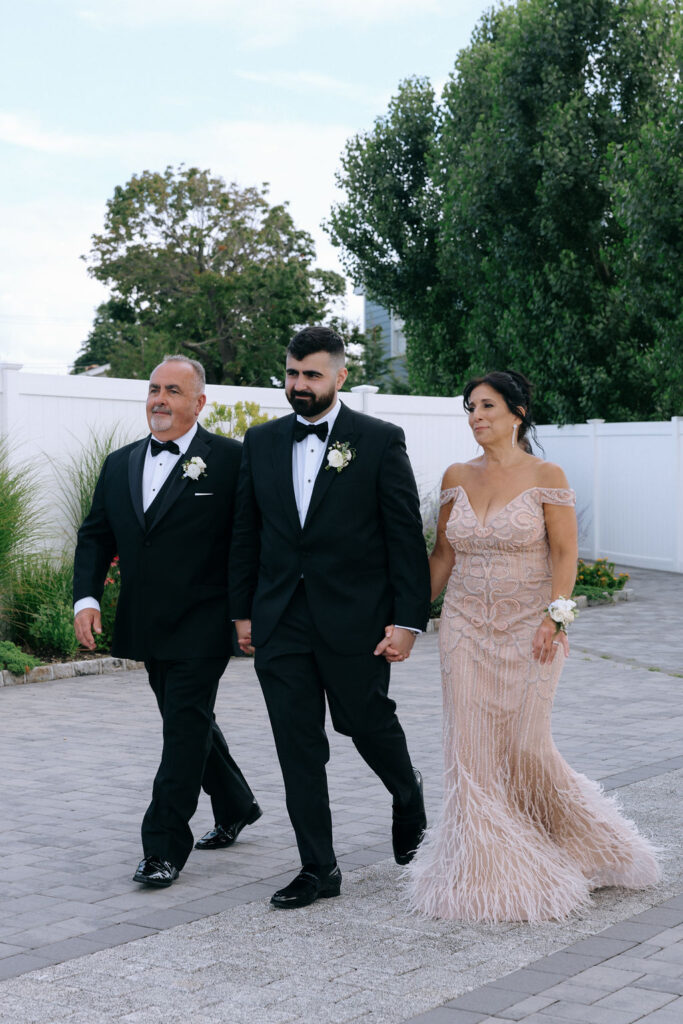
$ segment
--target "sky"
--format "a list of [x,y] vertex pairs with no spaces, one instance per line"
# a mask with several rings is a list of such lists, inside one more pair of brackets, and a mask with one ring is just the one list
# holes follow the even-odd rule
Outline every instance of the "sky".
[[[320,225],[341,197],[334,178],[346,140],[371,128],[405,77],[426,76],[440,90],[483,12],[493,4],[479,0],[25,0],[4,5],[0,57],[0,362],[15,362],[34,372],[66,373],[88,334],[96,306],[108,297],[107,288],[90,278],[81,256],[89,251],[91,236],[102,229],[106,203],[116,187],[145,170],[162,171],[169,165],[197,166],[243,187],[270,182],[270,202],[288,202],[295,224],[314,236],[319,266],[341,271],[338,254]],[[360,321],[361,301],[349,293],[343,313]]]

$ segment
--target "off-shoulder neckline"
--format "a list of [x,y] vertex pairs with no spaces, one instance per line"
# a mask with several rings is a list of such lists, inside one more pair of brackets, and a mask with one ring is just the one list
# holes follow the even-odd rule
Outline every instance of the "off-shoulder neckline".
[[571,492],[571,488],[551,487],[545,487],[541,485],[537,485],[526,488],[513,497],[492,515],[491,518],[482,523],[476,514],[472,505],[468,494],[463,485],[459,484],[452,488],[446,488],[441,494],[446,494],[450,491],[455,491],[460,490],[464,495],[471,512],[479,526],[486,529],[496,518],[512,504],[522,496],[531,492],[540,490],[544,491],[567,492]]

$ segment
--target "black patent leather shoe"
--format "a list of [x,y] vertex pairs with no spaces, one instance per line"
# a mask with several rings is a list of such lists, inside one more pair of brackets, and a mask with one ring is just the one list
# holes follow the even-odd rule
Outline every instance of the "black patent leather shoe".
[[253,823],[262,816],[262,811],[255,800],[247,815],[243,818],[225,827],[218,823],[195,843],[195,850],[212,850],[224,848],[233,844],[244,827]]
[[179,876],[179,870],[169,862],[154,856],[144,857],[140,863],[133,877],[133,881],[150,886],[163,887],[171,885]]
[[332,870],[321,875],[309,870],[303,869],[290,884],[274,893],[270,902],[273,907],[281,909],[290,909],[307,906],[320,898],[328,898],[337,897],[340,893],[342,876],[339,867],[335,865]]
[[424,834],[427,824],[424,806],[422,777],[420,771],[414,770],[416,781],[418,785],[421,809],[409,815],[402,815],[399,809],[394,809],[392,821],[392,843],[395,861],[401,865],[406,865],[413,859]]

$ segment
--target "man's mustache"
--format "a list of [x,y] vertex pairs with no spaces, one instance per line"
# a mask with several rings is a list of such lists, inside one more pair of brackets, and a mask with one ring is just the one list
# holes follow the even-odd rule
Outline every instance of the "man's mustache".
[[151,410],[153,414],[162,412],[171,414],[170,413],[170,409],[166,407],[153,406]]

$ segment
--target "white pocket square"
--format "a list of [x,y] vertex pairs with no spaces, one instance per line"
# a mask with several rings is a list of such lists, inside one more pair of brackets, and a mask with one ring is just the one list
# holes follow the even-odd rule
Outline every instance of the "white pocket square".
[[195,497],[212,496],[213,496],[214,492],[195,492]]

